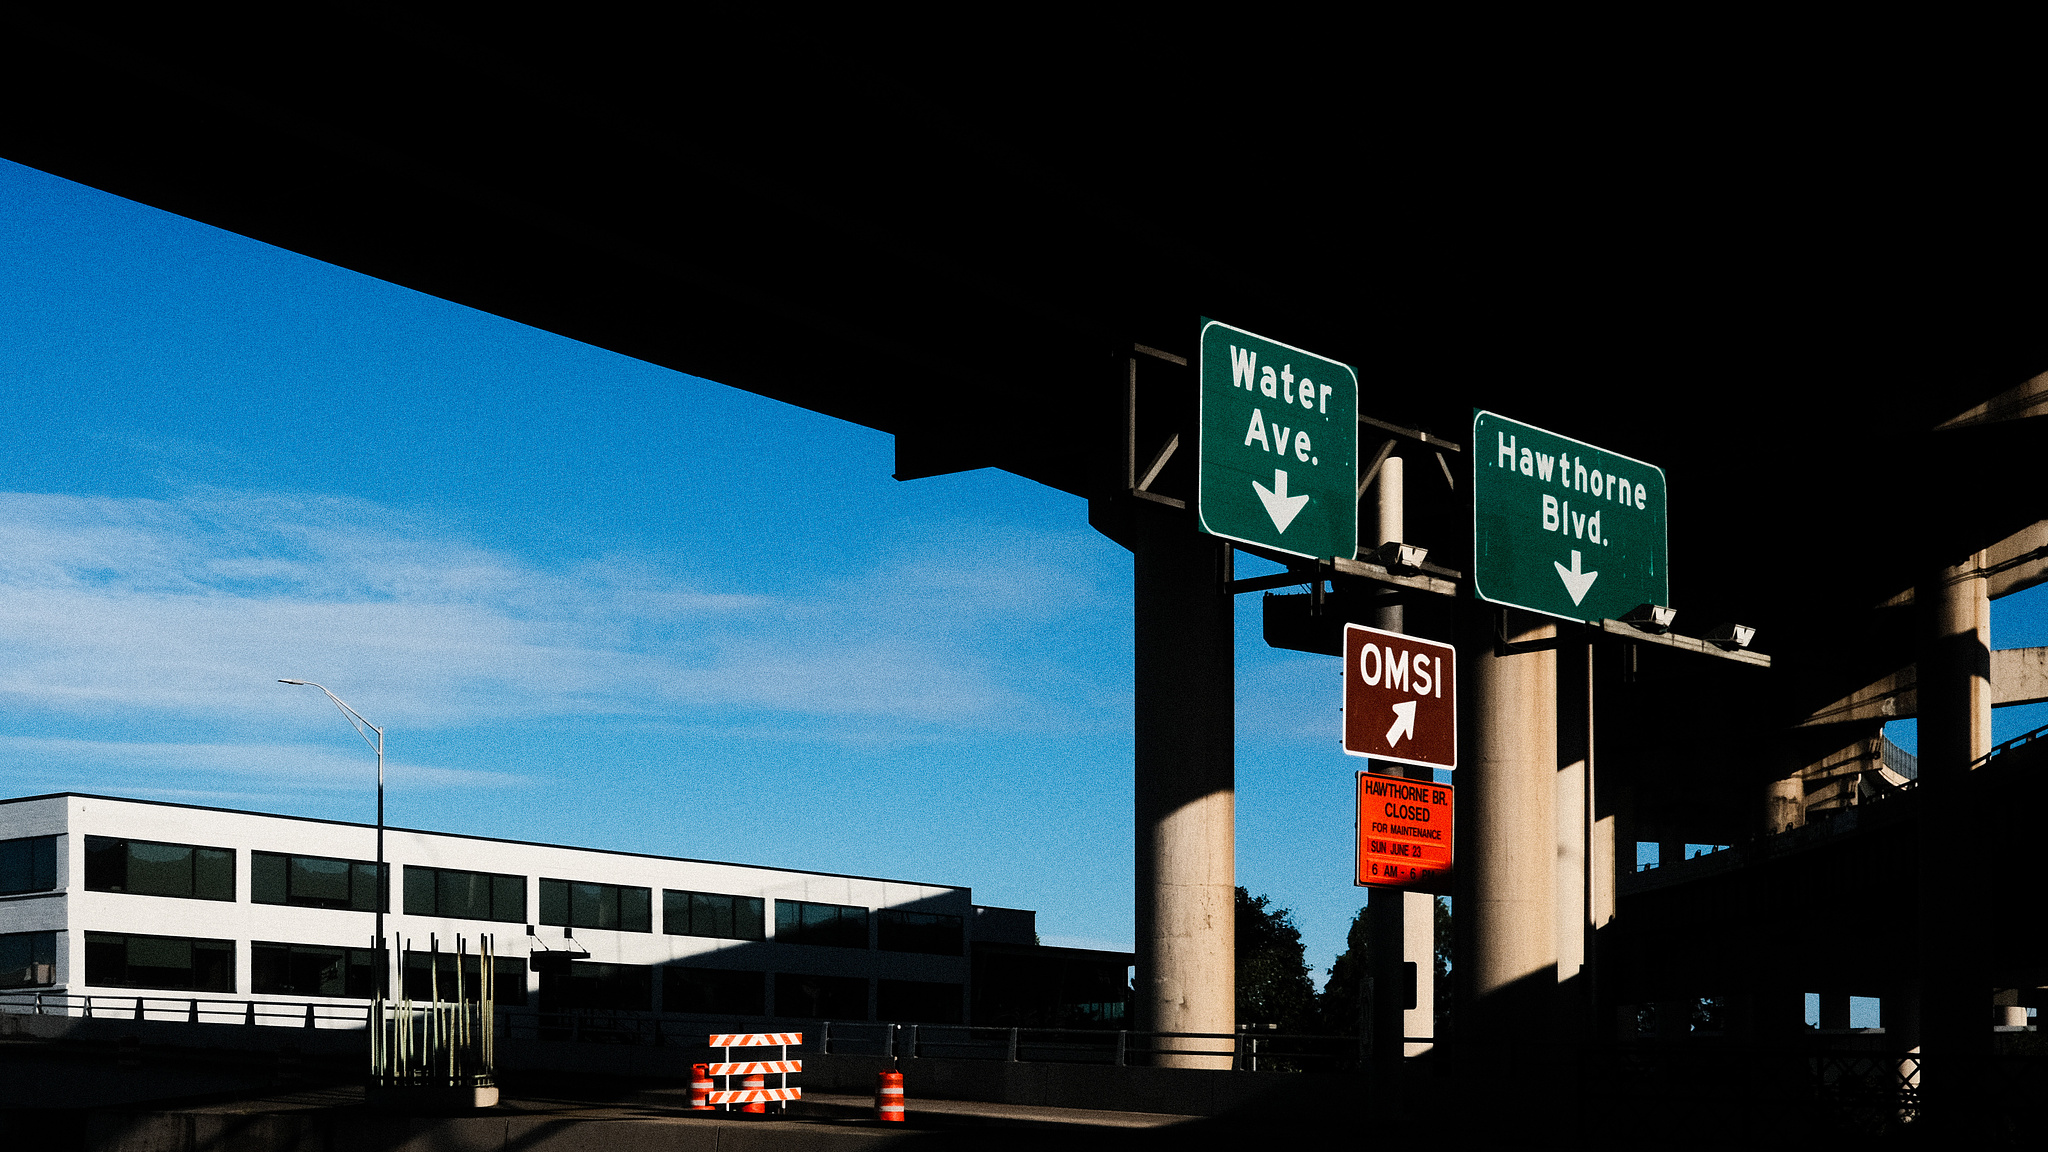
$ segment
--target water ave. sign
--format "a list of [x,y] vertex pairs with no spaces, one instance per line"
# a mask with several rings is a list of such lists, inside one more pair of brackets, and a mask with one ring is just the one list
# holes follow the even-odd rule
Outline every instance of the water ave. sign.
[[1203,532],[1308,558],[1354,558],[1357,549],[1356,518],[1358,386],[1355,372],[1347,365],[1210,320],[1204,320],[1199,344],[1200,428],[1197,510]]
[[1591,621],[1619,617],[1645,602],[1669,606],[1666,484],[1661,468],[1485,411],[1474,412],[1472,440],[1474,531],[1473,589],[1480,599],[1572,620]]

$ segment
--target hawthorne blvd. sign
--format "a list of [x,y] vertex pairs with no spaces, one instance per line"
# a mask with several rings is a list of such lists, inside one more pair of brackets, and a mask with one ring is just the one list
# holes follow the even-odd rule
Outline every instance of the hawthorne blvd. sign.
[[1356,552],[1356,509],[1358,389],[1356,373],[1348,366],[1211,320],[1204,320],[1199,344],[1200,430],[1197,507],[1203,532],[1308,558],[1353,558]]
[[1485,411],[1475,411],[1473,423],[1474,590],[1481,599],[1574,620],[1618,618],[1644,602],[1669,606],[1665,473],[1657,467]]

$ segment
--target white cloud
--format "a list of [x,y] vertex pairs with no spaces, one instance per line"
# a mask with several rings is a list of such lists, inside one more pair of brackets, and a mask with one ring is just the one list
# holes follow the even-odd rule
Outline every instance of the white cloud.
[[[1021,540],[967,532],[933,559],[850,576],[791,564],[774,583],[795,593],[708,589],[641,559],[615,557],[550,567],[472,545],[438,525],[357,500],[205,491],[165,501],[0,493],[0,701],[13,713],[111,717],[153,710],[208,724],[302,730],[335,722],[306,690],[276,686],[279,676],[322,681],[379,723],[422,729],[548,717],[615,715],[758,723],[766,716],[857,718],[869,727],[1073,726],[1063,691],[1088,679],[1055,649],[1061,615],[1099,611],[1103,596],[1078,574],[1072,538]],[[201,748],[224,771],[254,771],[269,744],[149,745],[124,745],[123,762],[147,763],[150,748]],[[991,637],[1013,640],[1012,667],[992,655]]]
[[[270,786],[272,790],[242,794],[273,796],[276,786],[289,785],[293,791],[330,791],[361,793],[374,781],[374,759],[367,750],[353,756],[332,748],[302,744],[155,743],[32,737],[0,737],[0,746],[18,771],[44,771],[73,778],[79,765],[101,768],[112,764],[158,783],[207,777],[240,779],[248,786]],[[523,777],[509,773],[441,768],[386,760],[387,779],[402,781],[409,787],[435,789],[518,783]],[[187,790],[157,787],[151,791],[185,794]]]

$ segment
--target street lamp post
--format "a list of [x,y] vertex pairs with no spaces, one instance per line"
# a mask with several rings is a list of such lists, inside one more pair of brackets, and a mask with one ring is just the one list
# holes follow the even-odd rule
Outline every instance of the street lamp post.
[[[280,679],[281,684],[316,687],[335,703],[360,738],[371,747],[377,757],[377,798],[376,861],[377,887],[375,907],[375,947],[379,961],[379,976],[377,993],[380,997],[388,987],[390,957],[386,946],[384,928],[385,907],[388,902],[389,886],[384,853],[385,814],[384,809],[384,772],[383,729],[371,724],[351,707],[322,685],[304,680]],[[365,729],[376,734],[373,742]]]

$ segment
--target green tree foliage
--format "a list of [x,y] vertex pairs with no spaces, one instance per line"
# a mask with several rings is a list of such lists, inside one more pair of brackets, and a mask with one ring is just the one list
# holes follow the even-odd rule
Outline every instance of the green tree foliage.
[[1453,1033],[1453,984],[1450,978],[1453,937],[1452,900],[1440,896],[1434,902],[1433,932],[1434,944],[1434,1011],[1435,1035],[1448,1038]]
[[1327,973],[1328,978],[1317,1004],[1318,1029],[1326,1034],[1343,1035],[1362,1035],[1366,1027],[1366,980],[1371,970],[1369,907],[1362,907],[1354,916],[1347,933],[1346,950],[1338,955]]
[[1251,896],[1243,887],[1236,888],[1236,1019],[1242,1023],[1278,1024],[1284,1029],[1300,1029],[1313,1023],[1316,997],[1298,928],[1293,924],[1291,909],[1271,907],[1267,896]]

